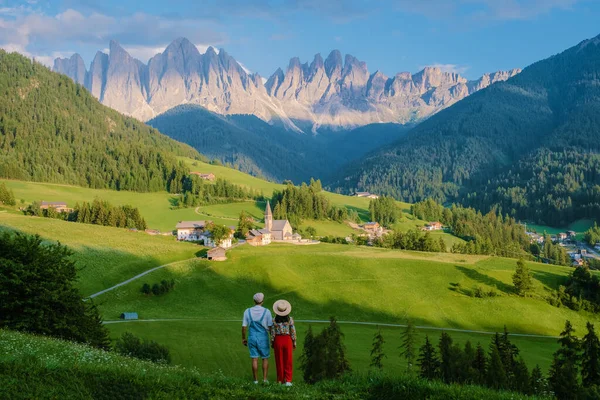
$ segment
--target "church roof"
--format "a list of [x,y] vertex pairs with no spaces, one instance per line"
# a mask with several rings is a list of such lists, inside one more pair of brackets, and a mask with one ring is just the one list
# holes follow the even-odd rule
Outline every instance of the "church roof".
[[285,226],[287,222],[288,224],[288,220],[273,220],[271,230],[274,231],[283,231],[283,230]]

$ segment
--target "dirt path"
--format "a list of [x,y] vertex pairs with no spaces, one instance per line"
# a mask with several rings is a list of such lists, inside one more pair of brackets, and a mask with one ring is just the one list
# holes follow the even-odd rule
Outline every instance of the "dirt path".
[[[133,323],[154,322],[170,322],[187,321],[213,323],[216,322],[241,323],[241,320],[223,319],[225,320],[210,320],[198,319],[183,318],[179,319],[158,319],[124,320],[112,320],[102,322],[106,324]],[[415,326],[416,329],[424,330],[443,331],[492,335],[496,335],[496,332],[453,328],[448,328],[424,326]],[[340,324],[375,326],[405,328],[406,324],[398,324],[371,322],[351,321],[336,321]],[[510,333],[510,336],[522,337],[556,339],[560,338],[558,336],[542,335],[530,334]],[[330,322],[327,320],[301,320],[295,319],[296,322],[303,323],[321,323],[325,324]]]
[[159,266],[145,271],[131,278],[124,281],[113,286],[91,295],[87,298],[94,298],[98,296],[113,290],[119,287],[123,286],[144,276],[157,270],[173,265],[197,259],[196,257],[188,259],[177,261]]

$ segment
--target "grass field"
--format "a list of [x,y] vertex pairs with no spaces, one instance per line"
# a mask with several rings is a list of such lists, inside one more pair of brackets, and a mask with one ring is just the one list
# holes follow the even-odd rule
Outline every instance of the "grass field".
[[74,259],[80,269],[78,285],[84,295],[90,295],[129,278],[139,273],[157,266],[176,261],[192,258],[202,247],[189,243],[180,243],[173,237],[151,236],[141,232],[133,232],[123,229],[68,222],[46,218],[30,217],[12,213],[0,213],[0,229],[12,229],[31,234],[39,234],[42,238],[59,242],[68,246],[75,251]]
[[[150,274],[147,280],[176,279],[175,291],[163,297],[146,297],[139,292],[144,279],[95,298],[106,320],[115,320],[122,311],[137,311],[142,319],[186,319],[182,321],[139,322],[108,325],[114,338],[127,331],[165,343],[173,349],[175,360],[185,365],[195,366],[207,372],[217,368],[237,376],[244,376],[248,373],[246,351],[239,343],[239,321],[244,308],[250,305],[253,292],[264,291],[269,305],[278,298],[287,298],[294,306],[293,317],[299,320],[326,320],[333,314],[340,320],[382,323],[404,323],[410,318],[416,325],[492,332],[501,331],[506,323],[511,332],[557,336],[567,319],[571,320],[578,331],[583,332],[586,320],[597,322],[597,317],[550,306],[542,299],[548,290],[555,289],[569,272],[567,268],[530,263],[535,281],[535,297],[522,299],[512,293],[511,277],[515,264],[514,260],[481,256],[408,252],[325,244],[314,246],[271,245],[263,248],[239,247],[229,252],[229,260],[221,263],[197,261],[180,264]],[[368,367],[370,346],[376,326],[343,325],[350,359],[361,371]],[[529,366],[540,364],[546,371],[557,342],[551,338],[513,337]],[[397,358],[401,328],[382,327],[387,342],[388,368],[395,373],[404,369],[403,361]],[[490,339],[486,334],[450,332],[459,344],[469,340],[475,344],[480,341],[486,350]],[[464,293],[475,286],[496,291],[498,297],[479,299]],[[437,342],[440,331],[420,330],[421,340],[427,333]],[[298,323],[301,339],[308,324]],[[462,289],[452,290],[458,282]]]
[[[230,371],[216,369],[207,374],[196,369],[154,364],[94,349],[86,346],[53,339],[0,330],[0,398],[13,399],[163,399],[235,399],[274,400],[278,399],[351,400],[373,400],[385,398],[402,398],[435,400],[458,399],[472,400],[519,399],[525,397],[516,394],[499,392],[479,387],[464,385],[445,385],[441,383],[424,381],[414,377],[358,371],[337,381],[326,381],[313,385],[306,385],[296,379],[292,388],[274,383],[255,385],[247,378],[243,379],[224,375]],[[221,357],[228,349],[224,348]]]
[[[248,350],[241,345],[239,328],[240,322],[168,321],[167,322],[140,322],[108,324],[113,340],[119,337],[125,332],[130,332],[138,336],[154,340],[169,347],[174,363],[196,368],[203,373],[212,373],[216,370],[221,371],[228,376],[248,377],[249,371]],[[344,334],[350,363],[354,371],[365,371],[369,369],[371,344],[378,327],[374,326],[361,326],[341,323],[341,328]],[[516,336],[511,339],[522,351],[522,355],[531,368],[538,364],[545,372],[550,367],[552,353],[558,348],[555,338],[525,338]],[[405,373],[407,366],[405,359],[400,357],[401,336],[404,330],[401,328],[381,326],[380,328],[385,340],[384,351],[387,357],[384,361],[384,371],[393,375]],[[487,350],[492,336],[484,334],[449,332],[455,342],[463,346],[468,339],[475,347],[478,342]],[[297,323],[299,339],[298,348],[294,354],[296,379],[301,379],[298,369],[302,346],[309,323]],[[426,335],[437,344],[441,331],[418,329],[417,334],[417,343],[418,347],[424,343]],[[320,331],[326,324],[311,323],[313,330]],[[270,380],[275,380],[275,369],[273,364],[270,373]]]

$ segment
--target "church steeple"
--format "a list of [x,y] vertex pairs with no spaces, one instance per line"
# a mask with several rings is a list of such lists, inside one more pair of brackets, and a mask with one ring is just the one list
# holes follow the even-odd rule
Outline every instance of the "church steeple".
[[264,221],[265,219],[265,229],[269,230],[270,231],[272,229],[272,225],[273,219],[272,213],[270,205],[270,203],[267,199],[267,203],[266,207]]

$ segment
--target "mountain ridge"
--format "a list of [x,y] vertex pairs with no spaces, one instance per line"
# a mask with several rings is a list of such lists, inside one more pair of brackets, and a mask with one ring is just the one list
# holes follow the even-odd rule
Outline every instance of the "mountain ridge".
[[[69,58],[56,58],[53,70],[65,74],[84,86],[103,103],[123,113],[145,121],[181,104],[198,104],[210,111],[225,115],[236,114],[252,114],[267,122],[281,121],[286,128],[298,132],[311,130],[315,134],[321,126],[346,129],[381,122],[406,123],[419,121],[475,92],[496,82],[508,79],[519,73],[519,69],[494,72],[471,82],[455,73],[444,72],[435,67],[427,67],[417,73],[401,72],[390,78],[378,71],[370,74],[366,63],[347,53],[343,59],[340,50],[334,50],[324,59],[318,52],[311,62],[302,63],[298,57],[291,58],[285,73],[280,67],[264,82],[259,74],[249,73],[232,57],[222,49],[218,52],[211,46],[202,54],[187,38],[176,38],[162,53],[155,54],[146,64],[134,58],[114,40],[109,43],[109,54],[98,52],[87,71],[80,55],[75,54]],[[303,129],[298,126],[312,126]]]

